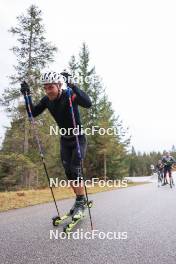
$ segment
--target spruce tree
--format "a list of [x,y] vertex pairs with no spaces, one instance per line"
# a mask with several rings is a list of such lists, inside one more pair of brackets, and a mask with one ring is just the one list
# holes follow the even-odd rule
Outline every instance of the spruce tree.
[[[123,141],[123,133],[126,134],[120,123],[118,119],[115,115],[110,103],[107,98],[106,92],[99,77],[96,73],[95,67],[90,67],[90,60],[89,51],[87,46],[84,42],[81,49],[79,54],[78,63],[78,69],[76,69],[76,72],[79,76],[81,81],[79,84],[81,89],[85,91],[90,97],[92,102],[92,107],[89,109],[80,108],[81,116],[82,121],[84,128],[91,128],[94,126],[101,127],[105,129],[112,127],[116,127],[118,134],[111,136],[106,134],[104,135],[100,135],[97,133],[94,135],[87,136],[88,140],[88,146],[87,157],[85,163],[86,175],[91,178],[92,177],[104,177],[104,179],[121,177],[127,173],[126,156],[126,148],[129,143],[129,140]],[[71,64],[74,66],[76,60],[74,60],[74,64]]]
[[[41,70],[54,60],[54,55],[56,51],[56,47],[46,40],[44,26],[42,20],[42,13],[37,6],[31,5],[27,10],[26,14],[23,14],[17,17],[17,25],[12,27],[9,31],[16,39],[16,45],[11,49],[17,60],[17,63],[14,67],[14,75],[9,76],[10,80],[9,88],[5,88],[1,101],[1,105],[5,106],[7,112],[11,118],[11,126],[6,133],[2,149],[4,156],[11,157],[8,155],[12,155],[12,159],[14,159],[14,153],[19,154],[17,155],[23,154],[25,159],[30,159],[32,164],[35,159],[37,151],[36,146],[32,149],[34,137],[29,124],[27,113],[24,106],[24,102],[20,104],[20,84],[23,80],[27,81],[30,87],[34,103],[43,95],[43,90],[38,80],[40,79]],[[21,183],[27,182],[27,177],[31,182],[31,174],[29,170],[23,170],[21,172],[23,180],[21,180]],[[48,115],[46,112],[42,119],[48,119]],[[14,173],[18,179],[18,171],[14,169]],[[2,163],[2,156],[1,158],[1,165]]]

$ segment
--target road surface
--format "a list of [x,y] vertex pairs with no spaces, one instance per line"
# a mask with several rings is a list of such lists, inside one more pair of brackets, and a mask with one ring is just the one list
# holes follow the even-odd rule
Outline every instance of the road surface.
[[[23,263],[28,264],[42,263],[43,264],[70,263],[78,264],[82,263],[101,264],[109,264],[113,263],[122,264],[129,264],[138,263],[142,264],[157,263],[163,264],[167,263],[172,264],[176,264],[176,188],[170,189],[168,185],[157,189],[156,182],[148,184],[95,194],[89,197],[94,200],[95,205],[92,209],[92,215],[95,229],[106,234],[109,232],[116,232],[116,239],[101,239],[97,237],[94,239],[73,239],[64,239],[56,236],[62,232],[62,227],[54,228],[51,223],[51,216],[55,215],[55,209],[53,203],[33,206],[27,208],[11,210],[11,211],[0,213],[0,264],[19,264]],[[73,199],[69,199],[57,202],[62,213],[67,211],[73,203]],[[84,234],[91,230],[88,216],[78,227]],[[55,236],[50,236],[54,232]]]

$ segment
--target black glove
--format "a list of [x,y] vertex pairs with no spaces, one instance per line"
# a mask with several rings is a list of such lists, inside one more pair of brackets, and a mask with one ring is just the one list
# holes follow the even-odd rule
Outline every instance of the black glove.
[[24,81],[21,83],[21,89],[20,90],[23,95],[26,95],[26,92],[28,96],[30,93],[30,89],[28,84]]
[[64,71],[60,73],[64,78],[65,82],[67,85],[68,86],[71,88],[75,87],[74,86],[73,80],[71,79],[73,79],[72,75],[65,71]]

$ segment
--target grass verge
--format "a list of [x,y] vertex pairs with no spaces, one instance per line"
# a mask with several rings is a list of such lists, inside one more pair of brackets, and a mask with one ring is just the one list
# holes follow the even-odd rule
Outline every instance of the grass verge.
[[[46,189],[38,190],[33,189],[31,190],[27,190],[4,192],[0,192],[0,212],[5,211],[12,209],[21,208],[33,205],[49,202],[53,201],[52,198],[49,188],[44,188]],[[54,189],[54,193],[56,198],[56,200],[60,200],[73,197],[75,196],[71,188],[69,187],[61,188],[63,187],[59,187]],[[101,192],[110,191],[116,189],[121,189],[118,187],[102,187],[97,186],[93,187],[88,187],[88,192],[89,194]],[[135,185],[147,184],[145,183],[128,183],[128,187],[137,186]]]

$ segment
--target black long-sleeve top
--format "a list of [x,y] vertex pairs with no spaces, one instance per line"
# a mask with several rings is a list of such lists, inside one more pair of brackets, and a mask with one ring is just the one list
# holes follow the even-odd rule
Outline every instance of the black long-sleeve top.
[[164,168],[168,168],[168,169],[172,168],[172,166],[175,162],[176,164],[176,160],[171,156],[167,156],[169,157],[166,156],[163,156],[162,161]]
[[[39,115],[46,109],[48,109],[51,114],[60,128],[65,128],[68,132],[68,128],[74,128],[73,123],[69,101],[68,95],[66,91],[67,90],[62,90],[62,93],[60,97],[52,101],[51,102],[47,96],[43,97],[38,104],[34,106],[32,102],[31,96],[29,96],[29,101],[33,117],[35,117]],[[78,106],[79,105],[85,108],[90,108],[92,104],[90,99],[88,95],[80,89],[78,87],[74,86],[72,89],[71,94],[73,109],[75,117],[76,125],[79,125],[79,128],[81,128],[81,123],[79,111]],[[27,106],[27,110],[29,114],[29,110]]]

